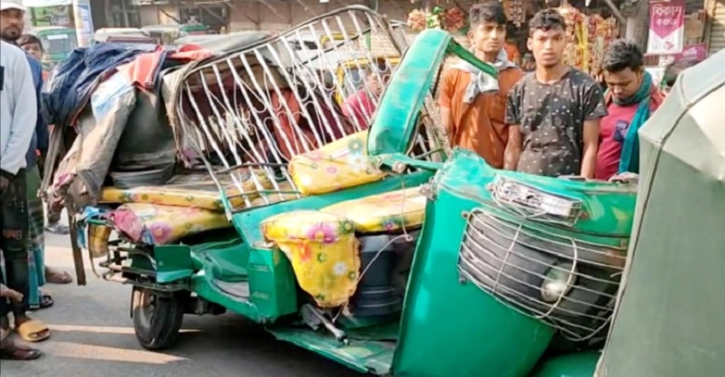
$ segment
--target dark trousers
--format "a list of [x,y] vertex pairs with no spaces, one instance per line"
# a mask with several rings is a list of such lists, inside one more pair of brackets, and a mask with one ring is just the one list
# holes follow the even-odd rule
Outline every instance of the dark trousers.
[[9,180],[7,187],[0,193],[0,229],[2,230],[0,238],[0,249],[3,255],[6,273],[4,277],[0,273],[0,281],[11,289],[24,294],[23,303],[10,303],[5,299],[0,299],[0,317],[6,317],[11,311],[16,315],[24,315],[27,309],[27,300],[29,292],[28,275],[29,271],[27,242],[29,223],[29,217],[27,203],[26,180],[26,171],[22,168],[14,177],[2,172]]

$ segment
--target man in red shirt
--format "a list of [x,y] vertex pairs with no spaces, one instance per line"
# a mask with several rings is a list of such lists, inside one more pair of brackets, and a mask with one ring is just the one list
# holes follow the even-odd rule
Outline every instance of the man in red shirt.
[[363,130],[367,129],[369,126],[378,101],[384,88],[390,80],[392,70],[388,65],[384,59],[379,59],[373,65],[366,79],[366,83],[356,94],[351,96],[346,99],[342,107],[343,112],[353,123],[355,127]]
[[652,83],[652,78],[644,69],[642,52],[636,44],[623,40],[618,40],[613,42],[606,52],[603,62],[604,79],[609,89],[605,95],[605,102],[608,113],[601,121],[600,134],[600,143],[596,160],[595,178],[602,180],[607,180],[620,173],[630,172],[639,173],[639,156],[638,131],[651,115],[659,106],[664,98],[656,83]]

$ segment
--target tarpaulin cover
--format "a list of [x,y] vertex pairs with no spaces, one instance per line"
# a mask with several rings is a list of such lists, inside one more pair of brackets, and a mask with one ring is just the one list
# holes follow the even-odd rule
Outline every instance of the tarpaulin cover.
[[722,322],[725,309],[725,148],[725,128],[722,111],[725,94],[725,51],[721,51],[681,74],[668,97],[639,132],[641,149],[639,187],[636,214],[625,273],[610,336],[597,372],[598,377],[650,377],[725,376],[725,327]]
[[54,69],[51,79],[45,87],[42,100],[43,111],[50,124],[63,127],[72,124],[80,110],[86,105],[91,94],[104,76],[120,65],[130,61],[141,53],[155,51],[158,46],[150,45],[131,46],[111,43],[101,43],[88,48],[79,48],[74,51]]

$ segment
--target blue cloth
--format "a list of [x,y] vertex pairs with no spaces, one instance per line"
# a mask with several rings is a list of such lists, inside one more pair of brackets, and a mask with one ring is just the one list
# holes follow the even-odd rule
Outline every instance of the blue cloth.
[[41,90],[43,85],[42,72],[42,65],[30,55],[26,55],[31,71],[36,92],[38,106],[37,107],[38,116],[35,127],[35,131],[28,151],[26,155],[27,166],[30,168],[36,164],[37,160],[36,150],[39,149],[45,151],[48,149],[49,139],[49,131],[46,122],[44,121],[40,110],[41,106],[40,97],[41,99]]
[[80,110],[87,104],[91,94],[104,76],[119,66],[131,61],[139,54],[156,50],[157,45],[136,45],[132,46],[114,43],[102,43],[86,48],[79,48],[75,50],[62,62],[54,68],[50,83],[42,94],[43,110],[46,120],[55,126],[64,128],[70,124]]
[[639,173],[639,144],[638,131],[646,122],[650,115],[650,104],[653,85],[652,77],[648,72],[644,72],[643,81],[640,87],[633,97],[623,101],[613,100],[616,104],[624,106],[638,104],[637,110],[626,134],[621,153],[619,169],[619,173],[630,172]]

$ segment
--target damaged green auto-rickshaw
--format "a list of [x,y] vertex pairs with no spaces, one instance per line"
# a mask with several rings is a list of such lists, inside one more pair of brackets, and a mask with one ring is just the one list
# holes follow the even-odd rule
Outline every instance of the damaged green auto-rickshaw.
[[[87,227],[87,246],[93,256],[105,255],[103,278],[132,285],[132,317],[138,340],[145,349],[162,349],[175,344],[184,314],[235,312],[260,324],[280,340],[288,341],[364,373],[412,377],[484,376],[591,375],[610,322],[629,243],[635,205],[636,182],[591,182],[574,177],[550,178],[495,170],[470,151],[448,149],[431,114],[435,90],[445,58],[461,58],[492,77],[497,70],[477,60],[442,30],[425,30],[407,50],[380,100],[369,86],[362,89],[378,104],[374,118],[369,108],[362,117],[348,116],[331,91],[316,74],[310,74],[309,53],[299,54],[289,47],[290,38],[312,30],[363,36],[375,29],[403,50],[384,18],[363,7],[348,7],[314,19],[277,37],[262,37],[222,54],[165,73],[163,94],[179,157],[173,176],[158,183],[114,177],[97,193],[86,191],[92,205],[79,208],[74,226]],[[358,49],[353,40],[346,40],[331,49]],[[357,27],[353,32],[334,28],[344,24]],[[73,243],[79,262],[81,241]]]

